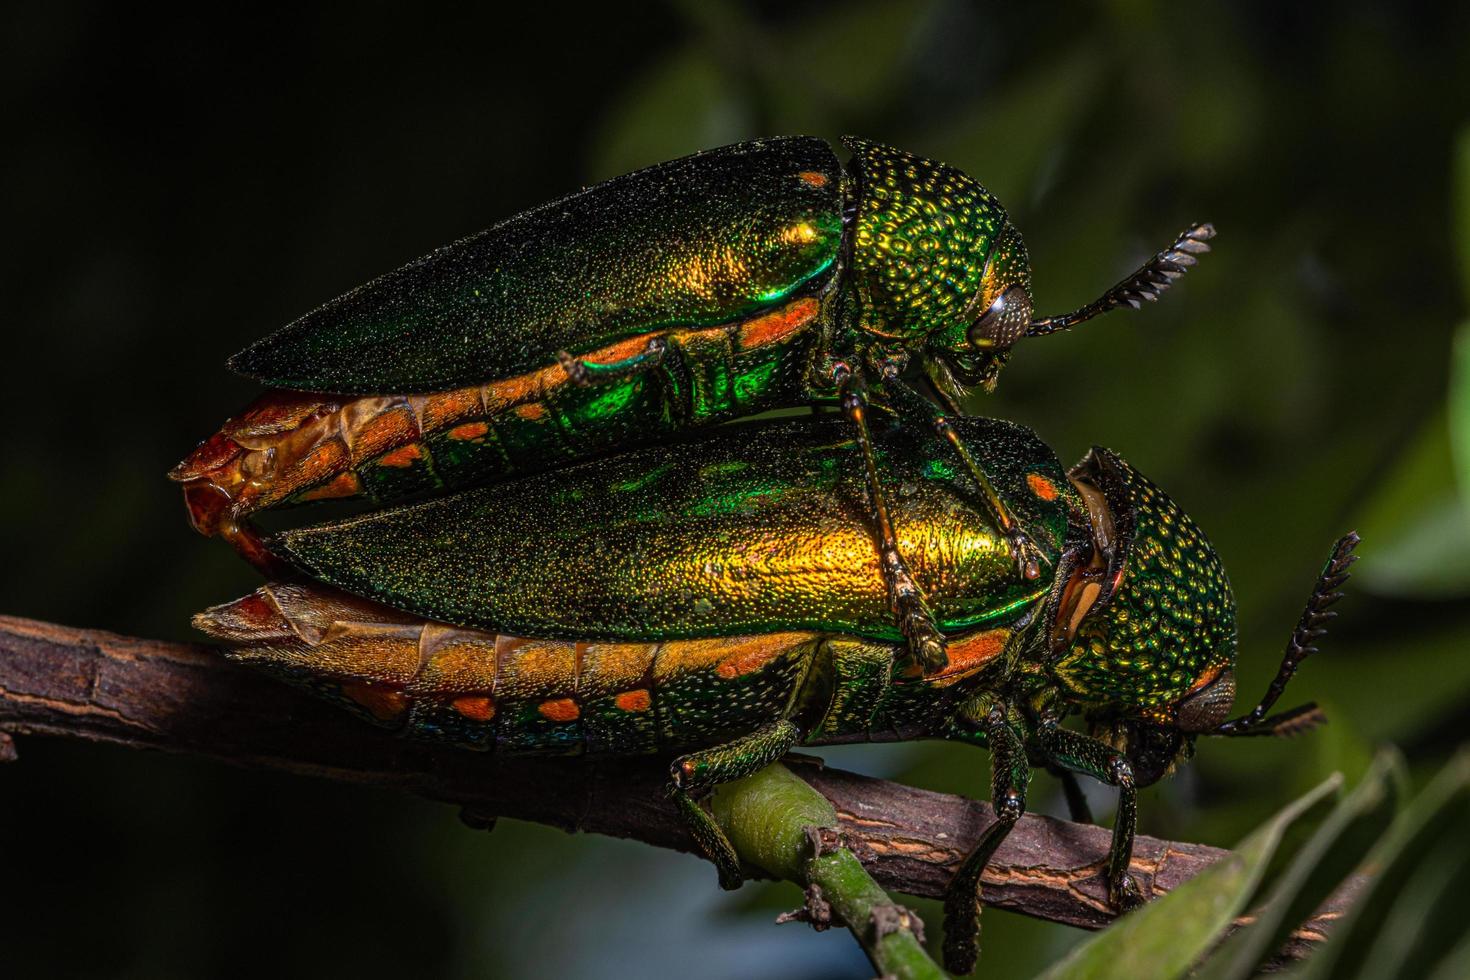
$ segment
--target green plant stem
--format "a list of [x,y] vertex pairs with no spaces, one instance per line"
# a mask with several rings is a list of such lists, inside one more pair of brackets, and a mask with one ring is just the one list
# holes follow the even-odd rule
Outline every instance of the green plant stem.
[[815,885],[831,908],[832,918],[844,924],[863,947],[879,974],[909,980],[945,977],[943,970],[928,956],[913,927],[918,917],[894,903],[846,846],[828,848],[817,843],[823,838],[812,829],[836,829],[838,817],[830,802],[778,762],[751,776],[721,786],[714,795],[713,813],[743,861],[779,878],[810,888]]

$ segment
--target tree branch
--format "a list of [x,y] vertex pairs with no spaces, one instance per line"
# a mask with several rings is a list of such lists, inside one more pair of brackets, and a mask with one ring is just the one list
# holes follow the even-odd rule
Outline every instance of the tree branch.
[[[505,758],[397,739],[276,682],[231,665],[207,646],[153,641],[0,615],[0,762],[15,755],[7,734],[57,736],[208,756],[226,762],[393,788],[464,807],[477,814],[497,815],[636,840],[689,852],[695,847],[663,795],[667,761]],[[794,755],[791,769],[834,805],[844,843],[884,888],[924,897],[939,897],[958,863],[994,817],[988,805],[837,770]],[[1103,828],[1027,814],[1008,837],[984,875],[985,903],[1084,928],[1101,928],[1111,920],[1103,874],[1110,834]],[[1146,896],[1169,891],[1226,854],[1218,848],[1138,836],[1131,869]],[[1352,881],[1296,933],[1283,956],[1303,957],[1349,904],[1357,882]]]

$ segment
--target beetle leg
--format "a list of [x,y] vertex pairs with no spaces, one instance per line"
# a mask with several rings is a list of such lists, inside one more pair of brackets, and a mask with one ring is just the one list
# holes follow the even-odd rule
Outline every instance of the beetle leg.
[[994,704],[975,734],[982,734],[991,756],[992,776],[992,803],[996,818],[967,856],[946,889],[944,904],[944,958],[946,969],[963,975],[972,971],[978,958],[981,908],[981,877],[988,862],[1025,810],[1030,768],[1022,734],[1007,717],[1003,704]]
[[920,590],[900,553],[887,506],[877,472],[876,461],[867,420],[867,403],[857,376],[844,365],[839,365],[832,374],[839,387],[843,412],[854,425],[864,461],[867,486],[872,506],[872,517],[878,532],[881,567],[888,590],[890,607],[897,617],[900,630],[907,640],[910,653],[927,675],[943,669],[947,663],[946,645]]
[[1119,790],[1118,805],[1109,855],[1107,875],[1109,902],[1120,911],[1126,912],[1144,903],[1139,887],[1129,872],[1136,822],[1136,791],[1132,767],[1123,755],[1102,741],[1061,727],[1053,721],[1040,726],[1033,743],[1038,755],[1048,764],[1092,777]]
[[1074,823],[1091,824],[1095,823],[1090,806],[1074,772],[1052,765],[1047,770],[1060,781],[1067,805],[1070,818]]
[[783,719],[731,742],[685,755],[672,762],[669,794],[702,852],[716,865],[721,888],[729,890],[739,887],[743,880],[736,852],[721,828],[697,800],[720,784],[751,775],[783,756],[800,738],[800,731],[792,721]]
[[644,351],[621,360],[600,364],[587,361],[561,350],[556,355],[560,364],[575,385],[588,386],[612,382],[633,376],[656,367],[663,359],[669,348],[668,342],[662,335],[649,338]]
[[926,417],[933,429],[951,445],[979,487],[1002,533],[1007,539],[1019,573],[1029,581],[1039,578],[1042,565],[1051,565],[1050,561],[1026,531],[999,495],[982,467],[959,438],[946,413],[898,378],[897,374],[885,371],[885,388],[896,393],[909,411]]

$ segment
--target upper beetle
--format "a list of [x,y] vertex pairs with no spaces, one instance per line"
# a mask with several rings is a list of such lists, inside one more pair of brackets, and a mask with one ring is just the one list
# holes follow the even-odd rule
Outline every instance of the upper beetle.
[[[854,425],[868,478],[873,531],[882,551],[890,604],[919,661],[936,671],[946,662],[943,641],[898,547],[872,463],[868,402],[940,431],[980,485],[1023,576],[1038,579],[1045,557],[953,434],[946,416],[971,386],[991,386],[1017,339],[1062,330],[1111,309],[1154,298],[1206,249],[1213,228],[1199,224],[1091,304],[1063,316],[1034,318],[1027,250],[1000,203],[977,181],[952,166],[852,137],[846,169],[826,141],[811,137],[785,137],[738,144],[648,167],[527,212],[417,260],[323,306],[235,355],[230,366],[275,388],[174,468],[197,528],[229,537],[250,559],[269,567],[272,559],[244,519],[255,510],[287,502],[364,495],[379,503],[423,490],[459,486],[773,408],[838,403]],[[918,378],[931,400],[904,378]]]

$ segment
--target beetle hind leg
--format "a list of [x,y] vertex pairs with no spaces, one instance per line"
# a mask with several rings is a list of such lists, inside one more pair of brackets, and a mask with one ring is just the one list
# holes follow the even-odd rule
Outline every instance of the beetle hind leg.
[[944,901],[944,957],[946,970],[966,975],[973,970],[979,955],[982,874],[995,852],[1025,811],[1030,769],[1022,734],[1006,716],[1003,704],[992,706],[978,729],[990,751],[992,767],[992,804],[996,818],[967,856],[946,889]]
[[700,849],[716,867],[721,888],[729,890],[739,887],[743,880],[738,857],[728,838],[711,815],[697,800],[720,784],[751,775],[780,758],[800,740],[800,731],[792,721],[783,719],[728,743],[681,756],[672,763],[669,795]]

